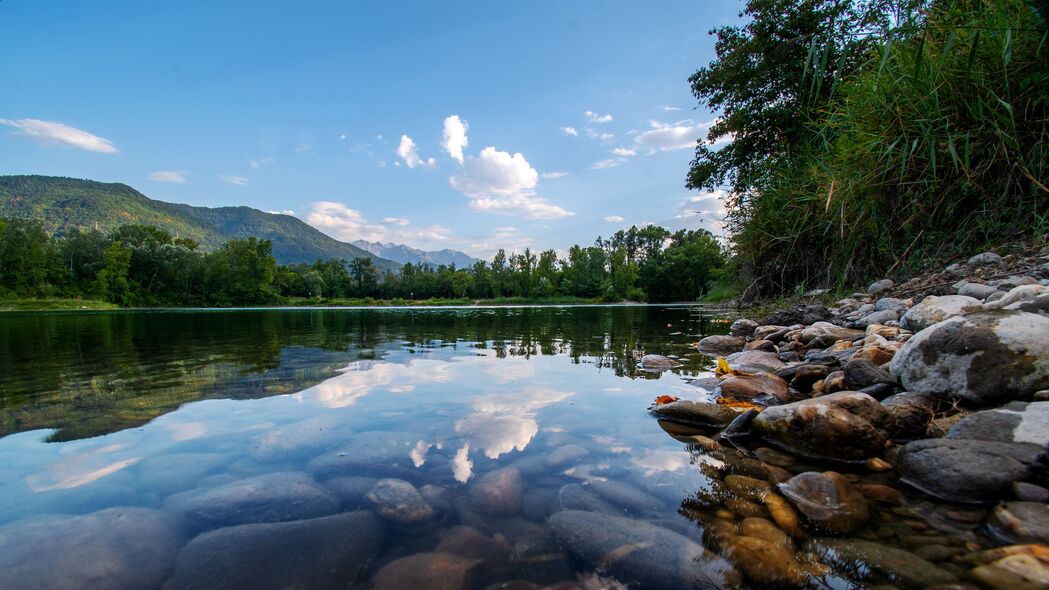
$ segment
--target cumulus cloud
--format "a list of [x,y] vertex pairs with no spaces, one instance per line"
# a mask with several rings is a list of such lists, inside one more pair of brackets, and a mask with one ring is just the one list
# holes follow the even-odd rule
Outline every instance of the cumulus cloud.
[[560,128],[563,133],[567,135],[575,137],[579,135],[578,131],[575,127],[569,126],[564,126]]
[[539,175],[521,153],[509,154],[490,146],[483,149],[478,156],[465,159],[462,170],[449,178],[450,186],[470,198],[470,207],[478,210],[533,219],[551,219],[569,216],[575,214],[536,196],[535,191]]
[[402,226],[406,226],[410,224],[410,220],[406,218],[388,217],[382,218],[382,223]]
[[398,147],[395,152],[404,162],[410,168],[414,168],[418,166],[425,167],[433,167],[436,163],[433,157],[423,160],[418,156],[416,145],[412,139],[406,135],[402,135]]
[[594,163],[588,168],[595,170],[607,169],[619,166],[626,162],[626,158],[620,157],[613,158],[605,159]]
[[637,134],[634,139],[637,148],[645,150],[650,153],[695,148],[697,140],[704,138],[711,127],[716,121],[696,123],[691,120],[687,120],[669,124],[653,120],[649,122],[651,129]]
[[266,212],[271,214],[278,215],[285,215],[294,216],[295,214],[296,213],[292,210],[284,210],[280,211],[274,210],[270,210]]
[[706,229],[716,235],[721,236],[725,235],[727,209],[726,204],[728,192],[722,189],[689,196],[679,204],[675,219],[685,223]]
[[443,140],[442,147],[450,156],[462,165],[464,161],[463,149],[468,146],[468,141],[467,134],[468,124],[457,115],[451,115],[444,120],[443,129]]
[[222,181],[231,184],[238,186],[242,186],[248,183],[248,178],[242,176],[232,175],[228,175],[220,174],[219,176]]
[[453,231],[441,225],[412,226],[410,220],[404,218],[390,217],[383,218],[382,223],[370,223],[359,210],[353,209],[342,203],[329,201],[319,201],[311,204],[311,210],[304,218],[306,222],[329,236],[342,241],[364,240],[372,242],[388,242],[405,243],[417,247],[445,246],[448,241],[454,238]]
[[612,153],[617,156],[624,157],[631,157],[637,154],[636,150],[628,148],[619,147],[612,149]]
[[618,223],[624,221],[624,217],[617,215],[612,215],[604,217],[604,221],[609,222]]
[[570,174],[568,172],[558,171],[552,172],[545,172],[541,174],[541,178],[546,179],[556,179],[564,177]]
[[613,116],[610,114],[600,115],[592,111],[587,110],[584,114],[588,121],[594,123],[605,123],[613,121]]
[[148,179],[158,182],[181,184],[186,183],[185,173],[184,171],[164,170],[151,172]]
[[48,121],[30,118],[13,120],[0,118],[0,125],[10,126],[18,130],[17,134],[32,138],[43,144],[54,144],[101,153],[113,154],[119,151],[111,141],[82,130],[54,121]]

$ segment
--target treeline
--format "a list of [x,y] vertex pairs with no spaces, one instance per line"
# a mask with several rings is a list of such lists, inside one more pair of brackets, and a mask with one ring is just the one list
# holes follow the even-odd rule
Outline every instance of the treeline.
[[982,248],[1045,235],[1049,227],[1049,1],[1032,0],[746,0],[741,24],[715,29],[717,58],[689,79],[699,104],[722,114],[696,152],[686,183],[690,188],[729,189],[728,226],[736,259],[749,294],[772,294],[803,286],[849,285],[893,271],[919,269],[934,260],[960,256]]
[[573,246],[562,259],[553,251],[510,253],[500,250],[491,263],[481,261],[468,268],[406,264],[397,272],[379,272],[370,258],[318,261],[312,264],[277,265],[269,241],[252,238],[231,240],[212,252],[203,252],[198,243],[149,225],[125,225],[107,235],[96,230],[75,230],[62,237],[51,236],[38,221],[0,218],[0,298],[95,298],[127,307],[174,306],[224,306],[276,304],[295,298],[331,300],[357,298],[420,300],[434,298],[476,299],[573,297],[608,300],[679,301],[699,299],[721,276],[726,260],[721,244],[706,230],[672,232],[655,226],[622,230],[606,240],[599,238],[592,247]]

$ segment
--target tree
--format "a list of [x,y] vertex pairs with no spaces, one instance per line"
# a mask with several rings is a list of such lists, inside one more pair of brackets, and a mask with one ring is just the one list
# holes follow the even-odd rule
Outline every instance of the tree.
[[103,266],[96,277],[95,286],[96,295],[103,300],[120,305],[127,305],[131,303],[131,291],[128,277],[131,266],[132,251],[118,242],[114,242],[104,251]]
[[372,259],[367,257],[356,257],[350,263],[350,272],[357,283],[357,290],[360,295],[365,295],[371,293],[376,281],[372,261]]

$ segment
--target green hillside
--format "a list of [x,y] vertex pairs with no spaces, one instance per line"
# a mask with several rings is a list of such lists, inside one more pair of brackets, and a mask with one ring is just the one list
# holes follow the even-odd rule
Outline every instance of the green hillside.
[[46,176],[0,176],[0,216],[40,219],[53,234],[61,235],[73,228],[96,228],[108,231],[125,224],[137,223],[162,227],[177,236],[190,238],[199,242],[208,250],[216,248],[230,239],[254,236],[272,241],[274,255],[279,263],[313,262],[319,259],[347,259],[369,257],[380,268],[396,268],[396,263],[378,257],[356,246],[333,239],[295,217],[268,213],[244,206],[211,208],[163,202],[151,199],[125,184]]

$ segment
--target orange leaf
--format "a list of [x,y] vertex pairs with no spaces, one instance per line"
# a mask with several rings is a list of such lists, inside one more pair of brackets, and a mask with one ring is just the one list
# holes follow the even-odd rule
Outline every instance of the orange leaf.
[[752,403],[730,398],[720,397],[715,400],[718,405],[722,405],[736,409],[741,409],[743,410],[756,409],[760,412],[763,408],[762,407]]
[[660,395],[655,400],[655,404],[660,405],[664,404],[671,403],[678,400],[679,398],[673,396],[667,395]]

